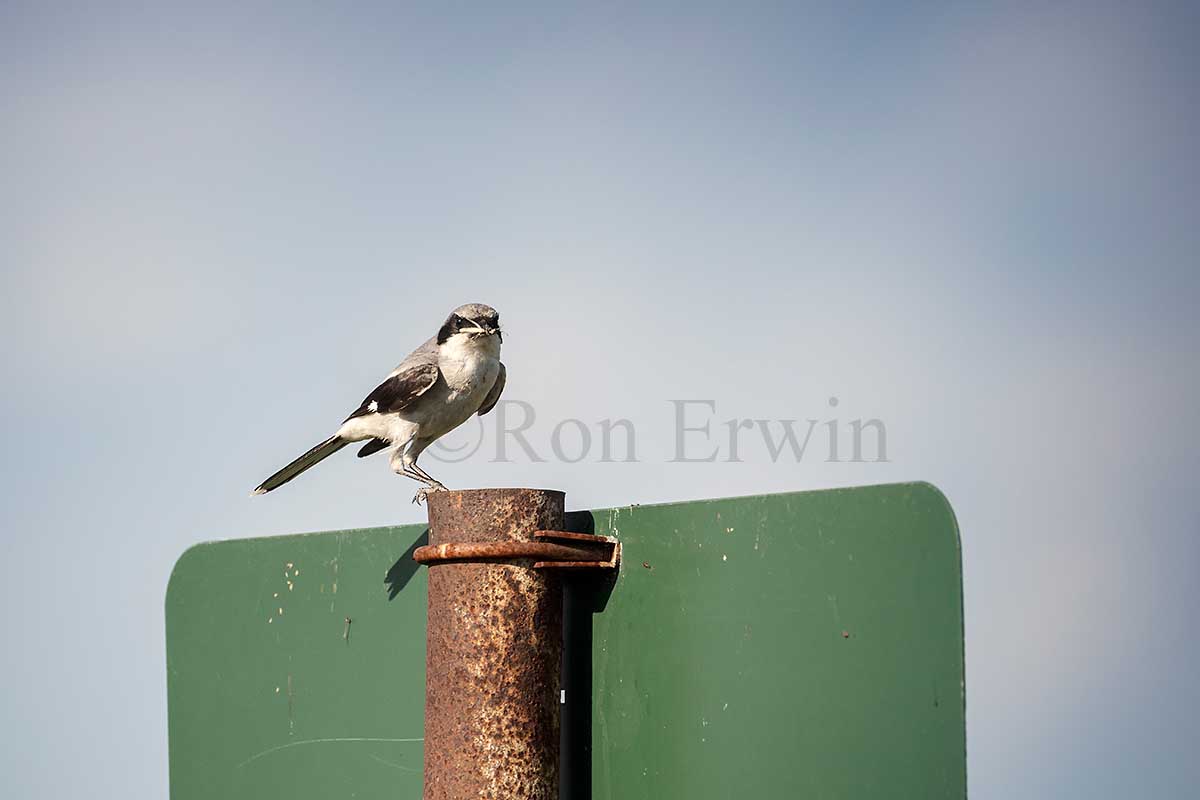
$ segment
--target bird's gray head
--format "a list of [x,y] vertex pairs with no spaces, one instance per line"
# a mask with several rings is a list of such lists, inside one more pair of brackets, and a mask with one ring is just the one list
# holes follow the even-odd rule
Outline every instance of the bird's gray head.
[[495,336],[498,341],[502,341],[498,312],[488,305],[477,303],[468,303],[457,308],[450,314],[440,329],[437,340],[439,345],[443,344],[456,334],[464,334],[472,339]]

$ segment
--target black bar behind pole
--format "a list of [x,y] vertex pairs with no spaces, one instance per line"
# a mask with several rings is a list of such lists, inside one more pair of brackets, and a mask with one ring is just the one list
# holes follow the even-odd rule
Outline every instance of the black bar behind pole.
[[591,736],[592,730],[592,615],[595,603],[596,583],[585,576],[571,576],[563,584],[563,626],[560,765],[560,800],[591,800],[592,768]]

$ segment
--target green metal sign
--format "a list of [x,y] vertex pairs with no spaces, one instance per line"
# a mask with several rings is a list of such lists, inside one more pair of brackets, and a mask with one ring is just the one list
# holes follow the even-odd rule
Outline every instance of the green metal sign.
[[[906,484],[593,511],[575,522],[622,541],[623,567],[592,627],[592,792],[596,800],[689,797],[963,798],[966,794],[961,571],[957,526],[947,501],[929,484]],[[201,544],[183,554],[166,593],[171,792],[172,798],[237,798],[421,797],[424,681],[425,574],[408,558],[426,529],[418,525]]]

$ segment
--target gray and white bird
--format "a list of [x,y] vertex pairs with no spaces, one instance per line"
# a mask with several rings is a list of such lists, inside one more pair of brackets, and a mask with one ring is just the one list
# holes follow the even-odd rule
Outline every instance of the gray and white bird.
[[494,408],[505,385],[506,369],[499,359],[502,338],[497,311],[486,304],[472,303],[457,307],[447,318],[437,334],[408,355],[341,425],[336,433],[273,474],[253,491],[256,496],[276,489],[352,442],[367,441],[357,454],[361,458],[391,447],[390,465],[394,472],[423,483],[413,501],[422,502],[428,492],[447,488],[417,465],[417,458],[429,445],[476,414],[482,416]]

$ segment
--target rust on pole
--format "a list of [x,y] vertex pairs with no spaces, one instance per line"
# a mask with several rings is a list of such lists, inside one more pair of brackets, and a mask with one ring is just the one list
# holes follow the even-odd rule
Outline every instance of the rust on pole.
[[429,494],[429,545],[414,551],[414,559],[429,566],[428,599],[424,798],[428,800],[552,800],[558,793],[559,702],[562,637],[562,591],[557,567],[616,567],[619,546],[610,539],[562,532],[565,500],[562,491],[523,489],[483,489]]

